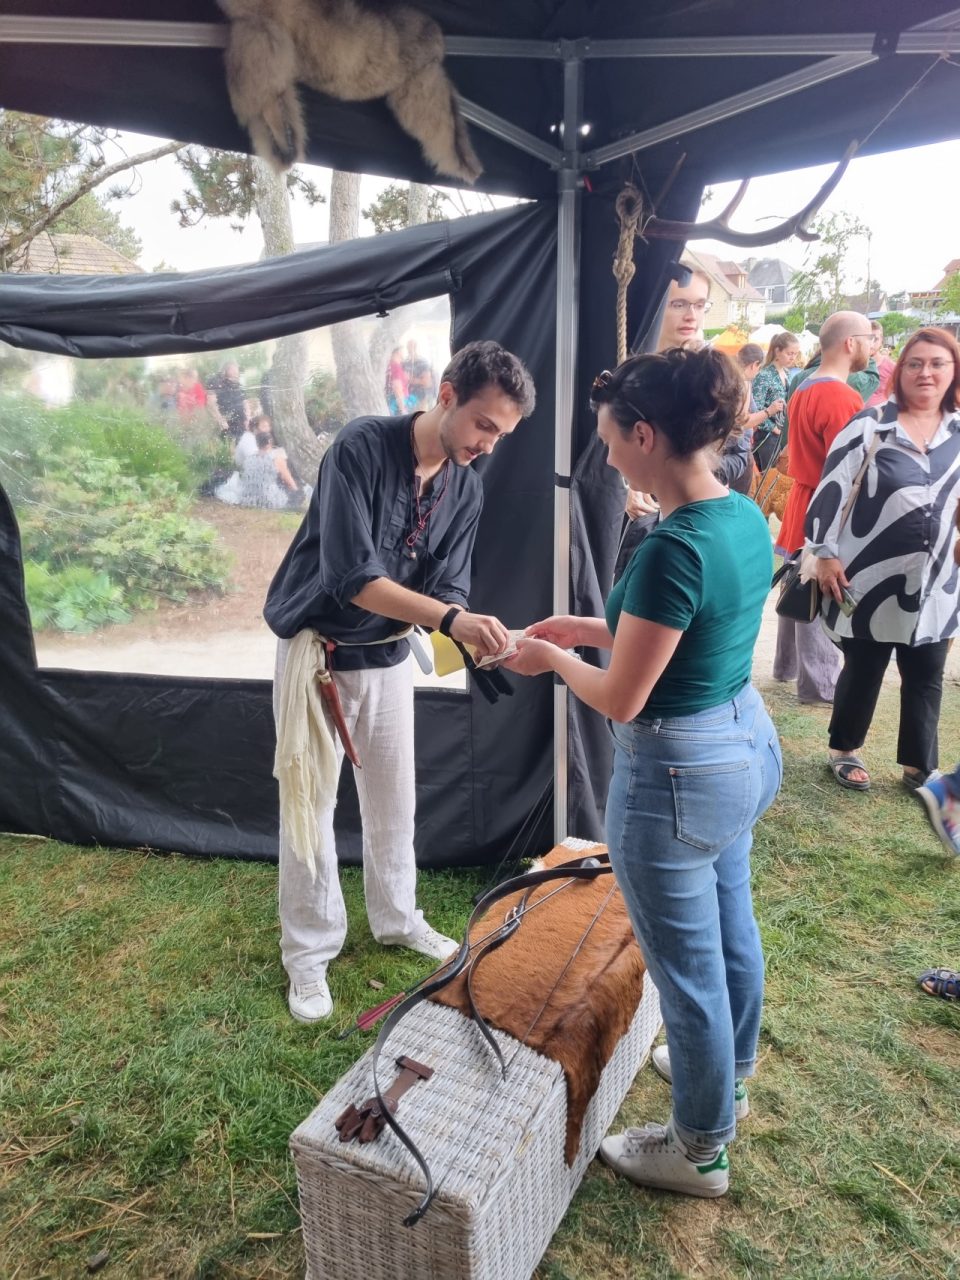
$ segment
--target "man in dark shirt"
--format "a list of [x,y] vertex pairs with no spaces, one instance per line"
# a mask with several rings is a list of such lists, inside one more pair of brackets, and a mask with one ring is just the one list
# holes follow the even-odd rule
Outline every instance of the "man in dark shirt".
[[278,722],[277,774],[281,793],[280,874],[281,952],[290,981],[289,1008],[296,1020],[313,1023],[333,1011],[325,970],[344,942],[347,922],[338,877],[332,824],[336,782],[344,750],[329,701],[317,710],[316,678],[331,677],[342,708],[343,723],[362,766],[355,774],[361,809],[366,906],[374,938],[442,959],[457,947],[426,923],[415,902],[413,689],[408,641],[402,637],[412,624],[442,631],[486,656],[504,650],[509,632],[497,618],[468,611],[470,558],[482,504],[482,485],[470,466],[534,410],[533,382],[521,362],[494,342],[478,342],[461,349],[443,372],[436,405],[422,413],[356,419],[341,430],[323,458],[307,514],[269,589],[263,615],[279,640],[273,699]]
[[245,429],[247,418],[247,407],[245,393],[240,381],[239,366],[234,362],[228,362],[207,384],[207,405],[218,424],[222,433],[236,443]]

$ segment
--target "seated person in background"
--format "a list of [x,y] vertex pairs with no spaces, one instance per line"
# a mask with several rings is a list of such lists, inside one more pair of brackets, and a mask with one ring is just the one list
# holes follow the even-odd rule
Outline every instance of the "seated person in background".
[[254,456],[257,452],[256,433],[265,431],[272,436],[272,423],[268,416],[261,414],[248,422],[236,444],[234,451],[234,459],[237,469],[241,471],[246,458]]
[[289,506],[291,496],[297,492],[297,485],[290,472],[284,451],[275,449],[270,431],[261,431],[256,432],[255,438],[257,453],[245,458],[241,470],[240,505],[248,507],[259,507],[277,509]]

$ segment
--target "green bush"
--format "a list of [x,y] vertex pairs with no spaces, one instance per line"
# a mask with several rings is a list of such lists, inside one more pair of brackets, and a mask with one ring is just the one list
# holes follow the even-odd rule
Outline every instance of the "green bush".
[[24,568],[26,589],[32,624],[35,629],[53,628],[76,633],[87,633],[102,625],[130,621],[131,614],[122,604],[123,590],[113,583],[106,572],[98,572],[80,563],[54,573],[43,563],[25,561]]
[[189,507],[196,488],[196,458],[135,407],[80,403],[54,411],[28,398],[0,398],[0,481],[12,497],[20,525],[28,600],[34,625],[84,633],[104,624],[128,621],[134,612],[156,608],[162,599],[183,602],[191,591],[224,590],[228,575],[228,558],[217,544],[214,528],[189,516]]
[[68,450],[81,450],[92,456],[116,460],[124,474],[142,479],[158,476],[166,477],[188,492],[194,485],[194,472],[189,455],[164,428],[144,411],[131,404],[118,404],[107,401],[74,402],[64,407],[52,409],[29,397],[0,397],[0,465],[5,458],[17,457],[30,477],[40,477],[50,468],[57,469]]

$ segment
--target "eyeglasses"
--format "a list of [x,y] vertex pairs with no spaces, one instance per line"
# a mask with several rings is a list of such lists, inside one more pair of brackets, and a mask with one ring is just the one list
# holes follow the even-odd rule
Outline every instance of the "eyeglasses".
[[[598,392],[608,390],[615,374],[609,370],[604,370],[594,378],[591,389],[591,404],[592,406]],[[636,414],[638,419],[649,423],[649,417],[642,411],[618,389],[614,394],[621,400]]]
[[712,306],[711,300],[700,300],[694,301],[682,299],[672,299],[667,303],[667,307],[673,312],[678,313],[689,311],[699,314],[703,314],[709,311]]
[[954,361],[951,359],[933,359],[929,361],[925,361],[918,359],[906,359],[903,364],[904,371],[911,373],[918,373],[927,368],[936,373],[942,372],[943,370],[954,367]]

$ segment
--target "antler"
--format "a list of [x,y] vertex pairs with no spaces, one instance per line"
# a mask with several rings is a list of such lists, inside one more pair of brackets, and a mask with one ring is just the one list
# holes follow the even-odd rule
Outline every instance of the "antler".
[[809,224],[837,186],[858,149],[859,143],[855,140],[849,146],[837,166],[808,204],[796,214],[771,229],[757,232],[739,232],[729,227],[729,220],[744,198],[750,179],[744,179],[729,204],[717,218],[702,223],[668,220],[652,216],[645,223],[641,222],[641,233],[644,238],[680,240],[716,239],[739,247],[750,248],[773,244],[792,236],[807,241],[815,241],[820,237],[809,229]]

